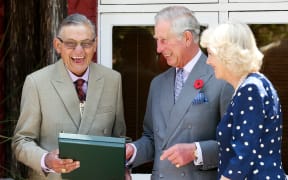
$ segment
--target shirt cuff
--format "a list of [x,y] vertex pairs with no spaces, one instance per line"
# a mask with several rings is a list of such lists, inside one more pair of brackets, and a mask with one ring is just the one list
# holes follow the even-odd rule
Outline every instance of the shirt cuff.
[[134,152],[132,156],[126,163],[126,167],[129,167],[134,161],[137,153],[137,149],[135,145],[132,143],[128,143],[133,147],[134,151]]
[[200,145],[200,143],[199,142],[195,142],[196,147],[197,147],[196,151],[197,157],[194,161],[194,164],[197,165],[203,165],[203,160],[202,151]]
[[41,158],[41,167],[44,172],[49,173],[54,173],[56,172],[52,169],[48,168],[45,164],[45,158],[48,153],[47,153],[43,154],[43,156]]

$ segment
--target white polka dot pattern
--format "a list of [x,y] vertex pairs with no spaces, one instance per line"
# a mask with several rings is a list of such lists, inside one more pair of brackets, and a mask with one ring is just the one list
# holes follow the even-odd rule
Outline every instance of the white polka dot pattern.
[[220,159],[218,168],[219,176],[223,175],[231,179],[245,179],[249,180],[260,179],[266,180],[285,179],[285,174],[282,167],[281,158],[282,123],[282,114],[278,96],[270,81],[262,74],[258,73],[251,73],[236,91],[234,96],[225,114],[217,128],[217,137],[219,148],[219,155]]

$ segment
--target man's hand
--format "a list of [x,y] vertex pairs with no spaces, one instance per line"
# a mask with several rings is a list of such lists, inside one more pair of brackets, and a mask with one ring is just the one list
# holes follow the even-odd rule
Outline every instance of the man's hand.
[[50,152],[45,156],[45,164],[48,168],[52,169],[57,173],[68,173],[80,167],[80,162],[78,161],[74,161],[71,159],[60,159],[59,156],[59,150],[55,150]]
[[125,180],[132,180],[131,173],[129,169],[127,167],[125,170]]
[[129,160],[132,156],[134,153],[134,149],[131,144],[127,143],[129,144],[126,144],[126,160]]
[[191,162],[196,158],[194,154],[194,152],[196,149],[196,145],[193,143],[185,143],[181,144],[176,144],[173,146],[164,151],[162,155],[160,156],[160,160],[164,160],[167,159],[178,168],[187,164]]

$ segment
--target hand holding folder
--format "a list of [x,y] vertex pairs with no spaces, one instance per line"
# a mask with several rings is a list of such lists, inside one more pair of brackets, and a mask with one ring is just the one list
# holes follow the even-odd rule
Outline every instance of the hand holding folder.
[[46,171],[53,170],[57,173],[68,173],[75,170],[75,169],[79,168],[80,164],[80,162],[78,161],[73,161],[73,159],[60,159],[59,156],[59,151],[58,149],[50,152],[46,155],[44,160],[45,162],[45,164],[48,169],[45,169]]

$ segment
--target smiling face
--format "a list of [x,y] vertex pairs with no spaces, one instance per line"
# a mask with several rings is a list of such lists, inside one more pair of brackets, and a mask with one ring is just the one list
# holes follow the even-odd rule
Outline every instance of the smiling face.
[[155,32],[154,38],[156,39],[157,43],[157,52],[162,54],[165,58],[167,62],[168,65],[175,67],[183,67],[190,59],[190,53],[188,53],[188,51],[187,44],[191,42],[190,38],[188,43],[184,32],[182,38],[177,37],[176,34],[171,32],[171,26],[170,22],[166,21],[158,21],[156,25],[154,30]]
[[227,77],[228,79],[230,73],[229,72],[228,70],[224,65],[211,50],[212,49],[207,48],[208,55],[207,64],[209,64],[214,70],[216,78],[219,79],[227,80]]
[[[96,40],[94,40],[93,34],[90,27],[87,25],[81,24],[76,25],[72,25],[64,26],[61,30],[59,34],[59,38],[54,38],[53,44],[55,49],[60,55],[67,69],[77,76],[82,76],[91,62],[95,52],[96,52]],[[71,48],[71,44],[77,43],[76,48]]]

